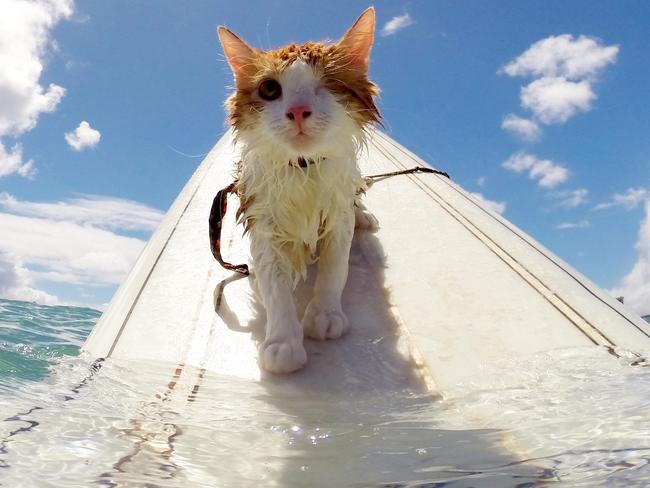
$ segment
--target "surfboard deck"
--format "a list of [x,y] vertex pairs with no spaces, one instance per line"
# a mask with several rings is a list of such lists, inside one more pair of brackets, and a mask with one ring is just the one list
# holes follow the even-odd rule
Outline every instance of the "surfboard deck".
[[[365,195],[366,204],[381,223],[377,234],[357,232],[351,254],[349,280],[344,296],[344,307],[355,334],[379,335],[394,330],[402,352],[433,392],[454,396],[456,386],[464,383],[497,357],[523,358],[546,350],[594,345],[615,353],[619,350],[650,350],[650,331],[644,321],[504,218],[488,210],[455,183],[441,175],[421,174],[389,178],[375,183]],[[184,188],[83,347],[94,357],[150,359],[194,366],[222,374],[258,380],[264,375],[257,363],[257,346],[263,335],[264,315],[254,296],[250,281],[221,268],[210,254],[207,237],[207,218],[214,194],[233,180],[233,167],[238,158],[230,131],[219,141]],[[427,164],[380,131],[374,131],[359,164],[363,174],[383,173]],[[224,258],[234,263],[249,262],[247,238],[233,220],[233,203],[224,223],[222,243]],[[298,309],[303,309],[309,297],[308,284],[297,291]],[[329,343],[308,342],[310,348],[327,351]],[[308,369],[321,367],[312,353]],[[337,358],[354,362],[353,350],[348,358]]]
[[[356,231],[351,252],[349,276],[342,302],[351,324],[351,332],[341,340],[321,342],[305,340],[309,361],[305,369],[282,379],[259,369],[256,350],[264,335],[264,311],[255,298],[251,280],[223,269],[214,260],[208,247],[207,219],[214,194],[233,180],[233,167],[239,156],[228,132],[209,154],[183,190],[83,347],[92,357],[162,361],[205,371],[265,384],[280,381],[294,393],[336,390],[342,384],[364,384],[390,395],[404,385],[415,385],[433,398],[451,399],[482,390],[486,371],[499,376],[497,364],[524,365],[530,357],[561,349],[592,348],[602,351],[602,364],[627,354],[631,364],[636,360],[633,351],[650,351],[650,334],[645,322],[521,230],[488,209],[452,181],[442,175],[420,174],[398,176],[375,182],[364,197],[367,206],[381,222],[377,233]],[[364,175],[402,170],[427,164],[380,131],[374,131],[359,164]],[[222,232],[222,255],[231,263],[249,262],[248,241],[235,223],[231,204]],[[501,436],[499,449],[518,460],[547,452],[533,449],[535,435]],[[301,313],[310,297],[310,280],[296,290],[296,306]],[[483,429],[489,420],[473,413],[460,424]]]

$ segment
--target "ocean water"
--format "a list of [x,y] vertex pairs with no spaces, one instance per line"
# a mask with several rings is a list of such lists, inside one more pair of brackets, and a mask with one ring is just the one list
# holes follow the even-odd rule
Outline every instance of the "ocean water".
[[50,367],[63,357],[78,355],[83,342],[102,312],[87,308],[57,306],[53,307],[18,301],[0,299],[0,381],[4,383],[12,379],[41,380],[47,375]]
[[467,395],[442,400],[425,392],[419,384],[388,368],[376,373],[395,377],[392,391],[374,389],[371,381],[324,390],[305,385],[298,391],[282,380],[255,382],[222,377],[201,370],[151,362],[96,361],[79,354],[81,345],[101,314],[94,310],[70,307],[49,307],[0,299],[0,487],[76,487],[97,486],[130,487],[340,487],[425,488],[442,487],[650,487],[650,369],[623,359],[615,359],[597,348],[564,349],[535,357],[523,365],[504,360],[486,367],[484,375],[467,386]]

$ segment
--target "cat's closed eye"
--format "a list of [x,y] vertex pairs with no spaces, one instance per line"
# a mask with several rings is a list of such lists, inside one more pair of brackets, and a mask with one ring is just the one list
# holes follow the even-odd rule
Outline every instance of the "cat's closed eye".
[[261,99],[267,101],[272,101],[277,99],[281,97],[282,93],[282,88],[279,82],[273,79],[268,79],[261,82],[258,88],[258,93]]

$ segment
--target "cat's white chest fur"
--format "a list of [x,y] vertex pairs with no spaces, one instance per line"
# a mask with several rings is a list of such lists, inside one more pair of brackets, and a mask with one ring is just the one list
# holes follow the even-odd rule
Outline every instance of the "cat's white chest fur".
[[319,244],[335,237],[341,232],[341,225],[345,230],[353,217],[356,192],[362,181],[357,166],[354,154],[316,158],[303,167],[298,166],[296,162],[280,161],[270,165],[268,161],[262,161],[259,155],[248,154],[242,165],[239,188],[244,201],[249,202],[242,217],[251,222],[251,232],[256,235],[258,244],[268,245],[274,249],[284,271],[291,275],[293,284],[300,278],[305,276],[307,266],[317,260]]

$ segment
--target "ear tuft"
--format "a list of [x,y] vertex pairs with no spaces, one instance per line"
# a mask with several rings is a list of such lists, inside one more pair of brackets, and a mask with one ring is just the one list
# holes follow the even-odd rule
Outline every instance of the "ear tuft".
[[375,11],[374,7],[368,7],[360,16],[349,30],[345,34],[339,42],[340,46],[346,49],[353,63],[364,69],[368,69],[370,52],[373,44],[375,27]]
[[244,71],[246,67],[250,65],[250,61],[255,57],[255,50],[244,41],[224,26],[219,26],[218,31],[218,36],[227,60],[232,70],[236,77],[241,75]]

